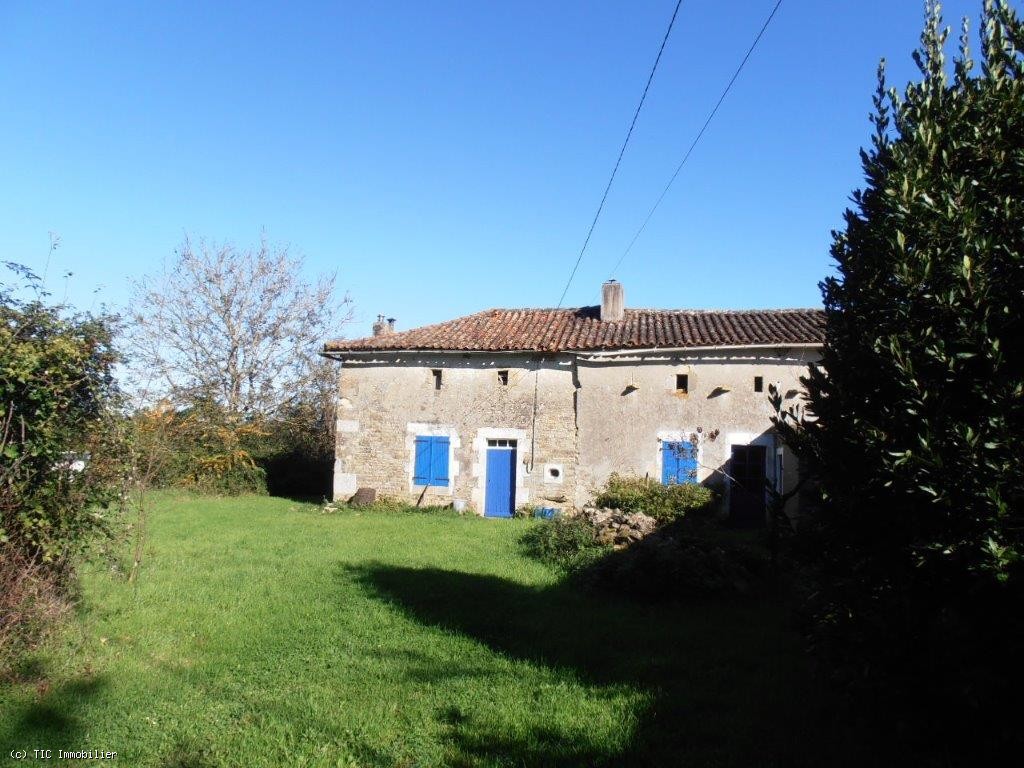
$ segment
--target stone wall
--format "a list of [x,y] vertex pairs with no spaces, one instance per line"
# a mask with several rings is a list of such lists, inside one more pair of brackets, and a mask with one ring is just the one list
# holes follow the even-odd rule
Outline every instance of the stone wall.
[[[424,489],[412,484],[415,435],[447,435],[451,443],[449,488],[428,488],[422,503],[447,503],[460,498],[481,513],[484,501],[483,467],[488,437],[517,439],[516,504],[583,508],[612,472],[661,478],[661,443],[665,440],[684,440],[700,430],[698,479],[716,488],[728,504],[728,462],[733,444],[758,444],[766,446],[766,477],[775,479],[781,463],[785,466],[784,484],[787,489],[796,482],[796,459],[778,445],[771,429],[768,385],[777,384],[790,404],[798,402],[799,379],[818,356],[816,351],[796,349],[741,350],[677,354],[653,353],[578,355],[387,353],[347,360],[341,365],[334,497],[347,500],[358,487],[372,487],[380,494],[416,502]],[[687,375],[688,392],[678,392],[676,376]],[[763,392],[754,392],[754,376],[763,377]],[[441,371],[442,388],[435,389],[434,370]],[[508,371],[508,384],[501,384],[498,371]],[[533,422],[535,385],[537,414]]]
[[[779,386],[788,404],[797,403],[802,387],[798,379],[806,374],[808,364],[820,357],[816,351],[793,349],[696,352],[670,355],[663,353],[581,356],[577,364],[580,467],[577,506],[585,504],[613,472],[661,479],[661,445],[664,440],[685,440],[698,431],[698,479],[719,491],[728,501],[728,462],[733,444],[758,444],[766,446],[766,477],[775,479],[779,460],[777,442],[772,430],[768,390],[770,383]],[[780,458],[787,465],[784,480],[788,486],[796,482],[795,459],[788,453]],[[677,375],[687,376],[687,392],[677,390]],[[762,377],[763,391],[755,392],[754,376]]]
[[[423,496],[423,503],[447,503],[461,498],[478,512],[483,510],[483,470],[487,438],[517,439],[516,505],[570,506],[576,494],[577,436],[575,417],[572,357],[478,354],[414,354],[392,353],[372,359],[346,360],[342,365],[339,380],[339,401],[334,498],[346,499],[359,487],[373,487],[381,494],[411,501],[419,500],[423,489],[412,484],[414,436],[431,434],[450,437],[449,487],[430,487]],[[441,371],[442,384],[437,390],[433,371]],[[536,426],[533,419],[535,387],[537,404]],[[507,372],[507,385],[498,377],[501,371]],[[558,468],[558,477],[553,479],[551,469]]]

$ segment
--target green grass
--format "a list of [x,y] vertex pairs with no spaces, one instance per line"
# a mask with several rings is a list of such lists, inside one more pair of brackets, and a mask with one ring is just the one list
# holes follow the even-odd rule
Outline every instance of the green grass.
[[324,516],[317,507],[268,497],[225,499],[161,496],[153,513],[140,581],[134,587],[99,564],[84,569],[78,615],[24,666],[21,678],[0,688],[0,760],[14,749],[116,749],[119,764],[133,766],[500,766],[587,765],[782,766],[838,764],[851,755],[852,734],[844,733],[811,678],[787,609],[775,599],[662,608],[577,592],[554,571],[522,555],[518,540],[532,522],[405,512],[344,511]]

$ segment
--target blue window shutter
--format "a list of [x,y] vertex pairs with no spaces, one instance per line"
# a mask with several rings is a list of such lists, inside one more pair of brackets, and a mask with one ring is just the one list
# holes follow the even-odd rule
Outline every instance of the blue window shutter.
[[433,437],[432,441],[430,469],[431,485],[443,486],[447,486],[449,481],[448,475],[449,469],[449,437]]
[[697,483],[697,473],[698,465],[695,448],[691,442],[684,442],[680,444],[681,454],[679,461],[677,473],[677,483]]
[[415,437],[415,451],[414,472],[413,481],[415,485],[430,485],[431,461],[431,450],[432,440],[428,437]]
[[678,452],[676,449],[677,443],[665,441],[662,447],[662,484],[666,485],[678,482],[679,460]]
[[693,444],[687,441],[671,442],[665,441],[662,447],[662,483],[666,485],[671,484],[697,483],[697,462]]
[[416,436],[415,441],[415,455],[413,479],[414,485],[423,486],[449,486],[449,449],[450,441],[448,437],[430,436]]

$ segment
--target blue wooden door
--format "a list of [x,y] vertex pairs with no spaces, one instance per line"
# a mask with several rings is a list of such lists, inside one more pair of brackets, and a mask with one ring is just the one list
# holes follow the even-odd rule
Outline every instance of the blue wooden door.
[[673,484],[696,483],[698,465],[693,444],[688,441],[681,441],[673,442],[665,441],[662,445],[662,483],[666,485]]
[[512,517],[515,499],[515,474],[516,448],[488,448],[487,454],[485,504],[485,517]]

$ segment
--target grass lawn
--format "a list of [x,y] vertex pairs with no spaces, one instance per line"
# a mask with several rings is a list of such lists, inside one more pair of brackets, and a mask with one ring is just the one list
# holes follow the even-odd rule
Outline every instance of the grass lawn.
[[418,513],[344,511],[324,516],[316,506],[260,496],[229,499],[161,496],[153,514],[141,578],[133,587],[98,564],[85,569],[79,614],[23,668],[21,678],[0,688],[0,761],[14,749],[117,750],[119,764],[131,766],[542,766],[546,765],[815,766],[854,763],[853,741],[812,681],[788,612],[776,599],[653,608],[578,591],[561,583],[557,573],[519,553],[518,539],[531,523]]

